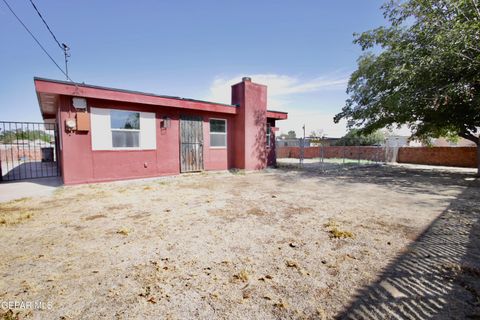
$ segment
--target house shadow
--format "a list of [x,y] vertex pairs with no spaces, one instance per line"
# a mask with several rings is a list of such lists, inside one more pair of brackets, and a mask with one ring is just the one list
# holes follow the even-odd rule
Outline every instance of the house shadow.
[[54,187],[63,185],[56,162],[28,161],[30,162],[17,163],[11,168],[4,165],[2,167],[2,175],[0,183],[9,183],[27,182]]
[[[322,176],[335,176],[339,183],[369,183],[382,185],[401,193],[429,193],[434,195],[453,188],[458,188],[462,190],[418,238],[383,269],[374,282],[356,291],[350,301],[346,302],[346,306],[335,318],[340,319],[480,319],[480,181],[471,174],[387,167],[383,168],[359,168],[338,173],[323,173]],[[295,179],[295,175],[281,175],[279,183],[290,183],[289,179]],[[307,170],[300,170],[298,174],[312,177],[312,173]]]

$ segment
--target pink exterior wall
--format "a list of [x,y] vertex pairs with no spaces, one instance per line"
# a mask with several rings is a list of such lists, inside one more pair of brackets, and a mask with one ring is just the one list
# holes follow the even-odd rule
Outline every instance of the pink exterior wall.
[[236,162],[237,167],[249,170],[255,170],[264,169],[267,165],[268,152],[266,146],[267,103],[267,87],[259,84],[253,83],[249,80],[245,80],[233,86],[232,87],[232,103],[239,106],[237,117],[237,130],[235,133]]
[[[201,116],[203,120],[203,134],[204,138],[203,149],[204,170],[226,170],[232,168],[251,170],[263,169],[268,165],[276,165],[275,140],[275,120],[286,119],[288,114],[276,111],[267,111],[267,86],[253,83],[247,78],[232,87],[232,105],[226,105],[176,98],[84,85],[74,85],[65,82],[35,78],[35,85],[44,117],[55,117],[51,112],[58,106],[56,117],[59,127],[59,160],[64,184],[73,184],[172,175],[180,173],[180,116]],[[92,108],[116,109],[155,113],[156,149],[152,150],[92,150],[92,142],[91,131],[79,132],[65,132],[65,120],[76,118],[76,111],[71,104],[74,96],[87,98],[87,113]],[[227,120],[227,148],[210,148],[209,122],[211,118]],[[270,148],[266,144],[266,135],[267,121],[272,128]],[[166,116],[171,119],[169,128],[161,128],[161,120]],[[55,106],[50,102],[55,100]]]
[[[65,184],[73,184],[150,177],[166,175],[172,175],[180,173],[179,146],[179,121],[180,115],[198,115],[203,117],[204,145],[204,170],[226,170],[233,167],[233,148],[228,147],[234,145],[233,134],[235,126],[233,115],[189,110],[181,110],[165,107],[156,107],[140,104],[116,102],[105,100],[87,99],[88,107],[110,108],[146,112],[154,112],[156,116],[156,150],[117,150],[93,151],[91,143],[91,131],[83,133],[79,132],[66,133],[64,125],[65,120],[75,116],[75,111],[71,104],[71,96],[62,96],[60,100],[60,118],[62,141],[61,157],[62,161],[62,175]],[[227,148],[221,149],[210,149],[209,118],[219,118],[227,120]],[[171,117],[171,128],[164,129],[160,128],[160,123],[163,116]]]

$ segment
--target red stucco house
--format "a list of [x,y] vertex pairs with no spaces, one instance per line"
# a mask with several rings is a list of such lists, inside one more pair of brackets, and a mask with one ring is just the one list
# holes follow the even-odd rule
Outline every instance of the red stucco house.
[[33,78],[42,116],[45,121],[54,121],[58,124],[57,151],[57,161],[65,184],[74,184],[160,176],[206,170],[225,170],[235,168],[249,170],[262,169],[275,163],[275,125],[277,120],[287,119],[287,113],[267,110],[267,87],[245,78],[239,83],[232,86],[232,104],[225,104],[110,88],[39,78]]

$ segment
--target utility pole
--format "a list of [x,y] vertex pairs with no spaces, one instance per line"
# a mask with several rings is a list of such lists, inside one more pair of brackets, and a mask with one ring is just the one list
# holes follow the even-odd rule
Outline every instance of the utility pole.
[[67,80],[71,80],[70,79],[68,75],[68,58],[70,57],[70,53],[69,52],[70,48],[64,43],[62,43],[62,48],[64,52],[65,64],[65,71]]

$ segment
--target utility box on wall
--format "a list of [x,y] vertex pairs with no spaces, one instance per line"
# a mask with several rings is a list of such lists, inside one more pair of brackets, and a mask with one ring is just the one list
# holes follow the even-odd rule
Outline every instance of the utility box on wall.
[[90,129],[89,113],[87,112],[77,112],[76,116],[77,124],[76,130],[79,131],[89,131]]

